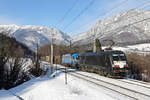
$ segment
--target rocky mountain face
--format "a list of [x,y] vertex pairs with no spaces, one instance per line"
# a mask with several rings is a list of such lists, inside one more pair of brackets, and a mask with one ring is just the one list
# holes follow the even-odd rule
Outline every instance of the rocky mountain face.
[[[150,19],[148,20],[143,20],[149,18],[150,18],[150,11],[139,10],[131,9],[131,10],[118,14],[110,18],[106,18],[103,20],[98,21],[90,30],[82,34],[81,34],[74,39],[74,44],[77,45],[77,44],[84,45],[88,44],[93,42],[94,38],[94,37],[100,39],[101,42],[104,46],[106,41],[110,40],[115,42],[116,45],[125,45],[140,43],[146,42],[150,42]],[[139,22],[140,21],[142,22]],[[137,22],[139,23],[136,23]]]
[[0,33],[4,32],[6,34],[11,37],[17,38],[16,39],[16,40],[26,45],[32,49],[32,50],[36,50],[36,46],[38,42],[39,46],[42,46],[46,44],[50,44],[51,40],[51,33],[53,36],[53,40],[55,44],[68,44],[69,42],[70,37],[62,32],[56,29],[47,27],[45,26],[34,26],[28,25],[24,26],[10,25],[0,25]]
[[[114,41],[115,43],[115,45],[126,45],[140,43],[150,42],[150,19],[148,20],[143,20],[149,18],[150,18],[150,11],[139,10],[131,9],[133,10],[126,11],[122,13],[116,15],[109,18],[106,18],[103,20],[98,21],[92,28],[88,31],[77,36],[73,40],[73,44],[76,45],[88,45],[92,43],[93,43],[94,38],[99,38],[102,44],[103,45],[107,45],[106,41]],[[51,33],[53,33],[53,39],[55,44],[69,44],[70,37],[64,33],[59,30],[52,28],[51,28],[44,26],[36,26],[28,25],[24,26],[10,25],[0,25],[0,33],[3,32],[5,32],[8,36],[13,37],[15,37],[17,41],[18,41],[25,44],[33,50],[37,49],[36,48],[36,44],[39,43],[40,46],[42,46],[46,44],[50,44],[51,37]],[[139,23],[134,23],[137,22]]]

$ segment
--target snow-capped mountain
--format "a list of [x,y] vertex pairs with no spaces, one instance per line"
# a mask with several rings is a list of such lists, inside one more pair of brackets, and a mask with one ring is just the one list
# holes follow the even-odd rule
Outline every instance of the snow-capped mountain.
[[[85,44],[89,44],[89,43],[93,42],[93,40],[94,36],[99,39],[105,45],[104,40],[112,40],[114,41],[116,45],[123,44],[129,44],[145,42],[150,42],[150,19],[148,20],[143,20],[149,18],[150,18],[150,11],[138,10],[132,9],[127,11],[126,11],[122,13],[116,15],[110,18],[106,18],[103,20],[98,21],[90,30],[86,32],[81,34],[74,39],[74,43],[77,44],[80,42],[81,45]],[[139,23],[134,23],[137,22]],[[139,22],[140,21],[142,22]],[[132,25],[129,25],[130,24]]]
[[55,44],[68,44],[69,42],[70,37],[64,33],[59,30],[52,28],[51,28],[44,26],[36,26],[28,25],[24,26],[10,25],[0,25],[0,33],[5,32],[8,36],[16,38],[16,40],[20,42],[25,44],[33,50],[37,49],[36,48],[36,46],[37,42],[40,46],[47,44],[50,44],[51,37],[51,33],[53,36],[53,40]]

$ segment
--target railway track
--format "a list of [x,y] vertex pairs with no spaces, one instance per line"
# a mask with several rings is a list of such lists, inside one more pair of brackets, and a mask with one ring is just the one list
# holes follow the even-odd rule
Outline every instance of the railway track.
[[145,82],[133,79],[127,79],[127,80],[140,83],[143,84],[149,84],[150,86],[150,83]]
[[150,89],[150,83],[145,82],[137,80],[131,79],[117,79],[117,81],[119,81],[130,84],[142,87],[149,89]]
[[146,94],[133,90],[132,90],[128,88],[126,88],[122,86],[110,83],[111,82],[107,82],[99,79],[94,78],[90,76],[87,76],[83,74],[76,72],[70,72],[67,74],[73,75],[71,76],[77,77],[84,80],[94,84],[96,85],[112,91],[117,93],[128,98],[128,99],[139,100],[150,100],[150,95]]
[[143,85],[143,82],[139,81],[130,80],[126,79],[126,80],[119,79],[118,81],[124,82],[130,84],[136,85],[142,87],[149,89],[150,89],[150,85],[148,86],[145,82]]
[[11,91],[9,90],[10,93],[14,96],[15,96],[20,100],[24,100],[21,96],[17,95]]

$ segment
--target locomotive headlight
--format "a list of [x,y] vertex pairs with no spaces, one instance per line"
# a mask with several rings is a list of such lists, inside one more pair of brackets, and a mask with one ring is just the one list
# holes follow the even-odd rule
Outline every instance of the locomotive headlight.
[[117,68],[121,66],[118,65],[114,65],[114,67],[118,67]]
[[127,67],[126,63],[124,66],[125,67]]

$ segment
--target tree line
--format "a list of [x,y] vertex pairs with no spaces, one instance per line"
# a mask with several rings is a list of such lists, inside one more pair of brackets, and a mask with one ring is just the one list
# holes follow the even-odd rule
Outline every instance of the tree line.
[[[7,34],[4,32],[0,33],[0,34],[0,89],[8,89],[16,86],[24,82],[29,80],[30,78],[30,77],[27,73],[27,72],[23,70],[22,65],[25,64],[26,61],[28,56],[32,56],[36,54],[25,45],[17,41],[15,38],[4,35]],[[33,70],[34,66],[33,68],[34,65],[32,65],[30,70],[31,74],[35,73],[36,71]]]

